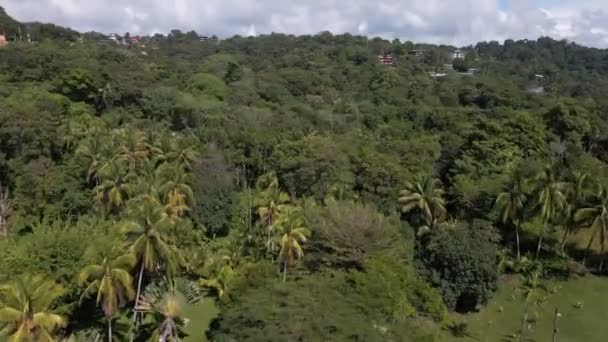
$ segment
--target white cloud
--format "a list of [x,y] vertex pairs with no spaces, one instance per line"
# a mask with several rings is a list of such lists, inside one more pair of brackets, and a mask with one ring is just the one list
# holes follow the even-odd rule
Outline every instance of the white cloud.
[[501,6],[499,0],[256,0],[12,0],[4,0],[3,5],[10,14],[21,20],[28,21],[35,20],[56,23],[84,31],[148,33],[165,32],[178,28],[186,31],[192,29],[205,34],[215,34],[223,37],[235,34],[247,35],[277,32],[300,34],[312,34],[327,30],[337,33],[347,32],[426,42],[464,45],[483,40],[495,40],[531,38],[547,35],[557,38],[565,38],[593,46],[608,47],[608,0],[509,0],[507,6]]

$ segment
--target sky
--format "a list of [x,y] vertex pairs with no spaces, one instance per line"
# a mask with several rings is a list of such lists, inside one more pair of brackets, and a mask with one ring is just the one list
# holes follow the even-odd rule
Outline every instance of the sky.
[[428,43],[440,43],[463,46],[482,41],[513,39],[535,39],[541,36],[548,36],[558,39],[565,39],[589,46],[608,48],[608,0],[246,0],[0,0],[0,4],[12,16],[21,21],[35,21],[50,22],[70,27],[79,31],[95,31],[107,33],[126,33],[139,34],[168,33],[171,29],[194,30],[202,34],[226,37],[237,34],[245,36],[276,32],[296,34],[314,34],[326,30],[335,33],[348,33]]

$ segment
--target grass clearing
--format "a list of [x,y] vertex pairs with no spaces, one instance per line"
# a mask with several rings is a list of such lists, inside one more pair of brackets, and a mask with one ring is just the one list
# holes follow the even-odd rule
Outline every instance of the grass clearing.
[[[552,341],[554,313],[557,306],[561,314],[558,320],[559,335],[556,341],[581,342],[605,341],[608,330],[607,312],[608,308],[608,279],[594,276],[588,276],[564,281],[542,281],[543,289],[538,289],[529,311],[530,329],[526,334],[526,341]],[[453,318],[456,322],[468,322],[468,332],[473,336],[459,339],[452,336],[448,340],[499,342],[503,341],[518,341],[517,335],[521,326],[524,309],[524,297],[521,287],[521,280],[517,277],[512,277],[501,281],[500,287],[491,302],[478,313],[464,315],[454,314]]]
[[213,319],[216,318],[219,313],[219,309],[216,304],[214,298],[207,297],[202,300],[196,305],[190,307],[186,310],[185,315],[189,320],[189,323],[185,326],[185,331],[188,335],[184,340],[184,342],[206,342],[207,340],[205,333]]

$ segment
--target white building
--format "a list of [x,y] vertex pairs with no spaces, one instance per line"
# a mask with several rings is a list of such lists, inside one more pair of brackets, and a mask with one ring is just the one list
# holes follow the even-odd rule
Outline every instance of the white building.
[[459,49],[450,53],[449,55],[451,59],[464,59],[465,57],[465,52]]

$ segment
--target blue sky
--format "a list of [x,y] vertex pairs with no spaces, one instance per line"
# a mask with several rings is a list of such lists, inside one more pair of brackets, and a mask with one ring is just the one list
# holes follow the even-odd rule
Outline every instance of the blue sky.
[[71,27],[81,31],[91,31],[145,34],[158,32],[165,33],[174,28],[216,35],[223,37],[234,35],[253,35],[274,32],[301,34],[312,34],[327,30],[337,33],[346,32],[421,42],[466,45],[485,40],[524,39],[533,39],[544,36],[571,40],[589,46],[608,47],[608,0],[351,0],[127,0],[2,0],[2,4],[10,14],[21,20],[32,20],[52,22]]

